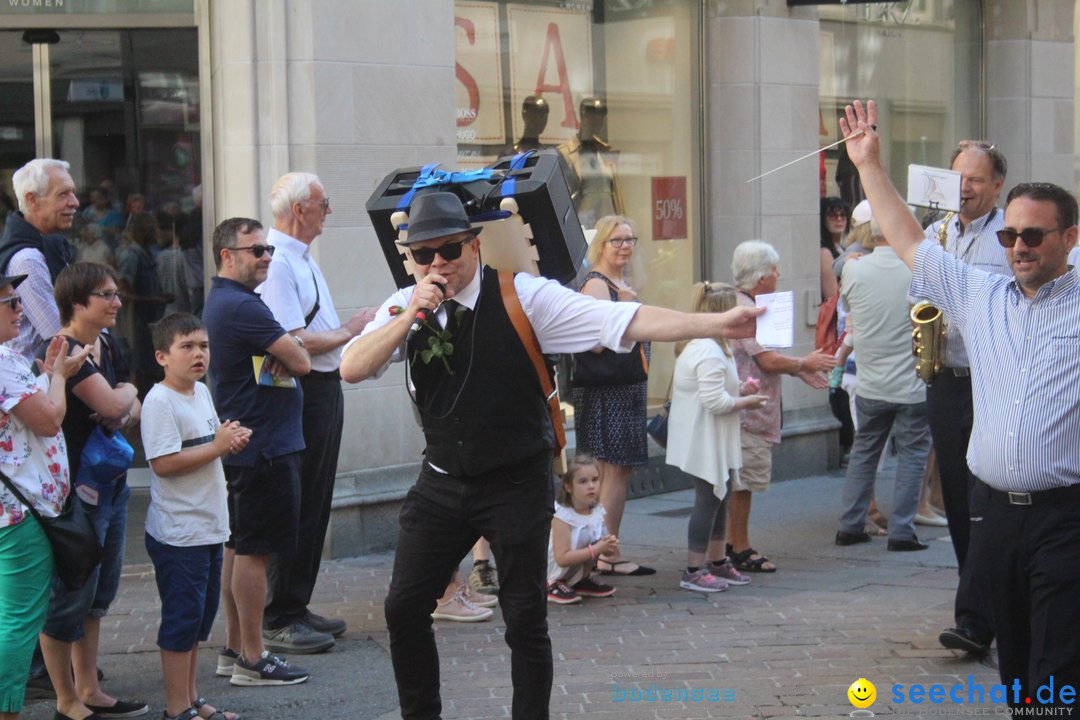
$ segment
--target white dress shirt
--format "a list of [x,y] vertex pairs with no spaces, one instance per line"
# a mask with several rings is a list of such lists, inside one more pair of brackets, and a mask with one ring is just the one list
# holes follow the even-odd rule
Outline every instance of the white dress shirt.
[[[288,331],[304,328],[314,333],[333,331],[340,328],[341,324],[325,279],[317,264],[310,256],[310,247],[306,244],[272,227],[267,234],[267,242],[277,250],[269,267],[266,280],[257,287],[256,291],[272,312],[277,322]],[[333,372],[340,367],[341,348],[334,349],[311,357],[312,370],[322,372]],[[315,306],[317,297],[320,308],[308,326],[305,322],[305,318]]]

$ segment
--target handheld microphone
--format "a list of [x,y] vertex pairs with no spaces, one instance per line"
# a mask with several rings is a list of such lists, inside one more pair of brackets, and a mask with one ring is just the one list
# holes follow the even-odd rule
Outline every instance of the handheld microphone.
[[[427,320],[430,312],[433,313],[438,310],[438,306],[430,311],[423,308],[417,311],[414,321],[408,331],[405,342],[408,344],[416,333]],[[446,288],[445,284],[438,282],[433,283],[445,296]]]

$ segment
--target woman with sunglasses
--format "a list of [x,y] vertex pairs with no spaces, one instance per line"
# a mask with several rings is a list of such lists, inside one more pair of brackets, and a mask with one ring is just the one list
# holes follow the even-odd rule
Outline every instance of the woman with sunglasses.
[[137,423],[141,408],[134,385],[126,382],[127,369],[113,339],[105,330],[114,328],[121,304],[114,271],[106,265],[79,261],[61,271],[53,286],[62,325],[60,333],[76,352],[89,347],[90,360],[67,380],[69,410],[63,422],[71,477],[105,552],[102,563],[83,588],[71,592],[55,579],[41,641],[46,666],[57,695],[56,720],[81,720],[93,713],[104,717],[133,717],[147,712],[146,703],[119,701],[103,692],[97,676],[97,651],[101,620],[115,597],[120,581],[130,488],[126,485],[126,473],[108,479],[79,476],[85,447],[98,424],[116,432]]
[[838,290],[838,278],[833,269],[833,262],[843,251],[843,239],[850,228],[850,208],[841,198],[833,196],[821,198],[820,205],[820,277],[821,299],[825,300],[835,295]]
[[56,336],[49,345],[42,365],[43,374],[35,378],[24,357],[5,344],[18,335],[22,309],[16,288],[26,275],[0,277],[0,387],[0,471],[4,476],[0,489],[0,719],[9,720],[19,717],[24,699],[25,685],[35,644],[45,619],[54,567],[50,545],[35,517],[8,486],[8,482],[42,516],[55,517],[62,511],[70,491],[69,470],[61,425],[66,413],[65,383],[85,362],[89,348],[68,354],[68,341]]
[[[646,428],[647,381],[636,384],[574,388],[575,424],[578,451],[597,458],[601,481],[600,499],[605,509],[609,533],[620,536],[620,528],[632,467],[644,466],[648,462]],[[607,215],[596,222],[596,232],[587,254],[588,266],[593,269],[586,275],[582,292],[602,300],[633,301],[638,297],[626,280],[637,241],[631,222],[623,216]],[[654,575],[655,570],[624,559],[618,551],[614,556],[598,558],[597,569],[603,574],[630,575]],[[649,343],[644,343],[646,358],[649,354]]]

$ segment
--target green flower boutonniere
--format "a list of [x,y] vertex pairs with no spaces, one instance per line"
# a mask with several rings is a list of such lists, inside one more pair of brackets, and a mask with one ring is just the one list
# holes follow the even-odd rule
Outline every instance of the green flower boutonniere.
[[[428,339],[428,347],[413,354],[412,362],[415,364],[417,357],[426,364],[430,364],[435,359],[440,360],[449,374],[453,375],[454,373],[449,364],[449,360],[454,352],[454,345],[452,341],[452,333],[450,329],[439,329],[426,321],[422,323],[433,333]],[[458,305],[455,310],[455,316],[452,323],[448,321],[448,325],[457,325],[466,310],[464,306]]]

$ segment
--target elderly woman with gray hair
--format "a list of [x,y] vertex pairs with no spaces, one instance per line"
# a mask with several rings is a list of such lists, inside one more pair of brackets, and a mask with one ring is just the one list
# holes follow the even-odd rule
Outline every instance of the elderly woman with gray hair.
[[[745,572],[775,572],[776,565],[749,544],[748,527],[753,492],[767,491],[771,480],[772,446],[780,441],[781,413],[781,374],[794,375],[815,389],[825,389],[828,383],[824,373],[832,369],[836,361],[832,355],[819,349],[801,357],[790,357],[762,347],[752,338],[735,341],[733,349],[739,377],[743,381],[753,378],[759,382],[759,392],[768,399],[759,408],[741,410],[741,448],[743,464],[737,479],[733,482],[728,507],[728,535],[727,554],[736,568]],[[775,292],[779,276],[779,255],[771,245],[759,240],[749,240],[736,247],[732,263],[732,268],[739,304],[754,307],[756,295]]]

